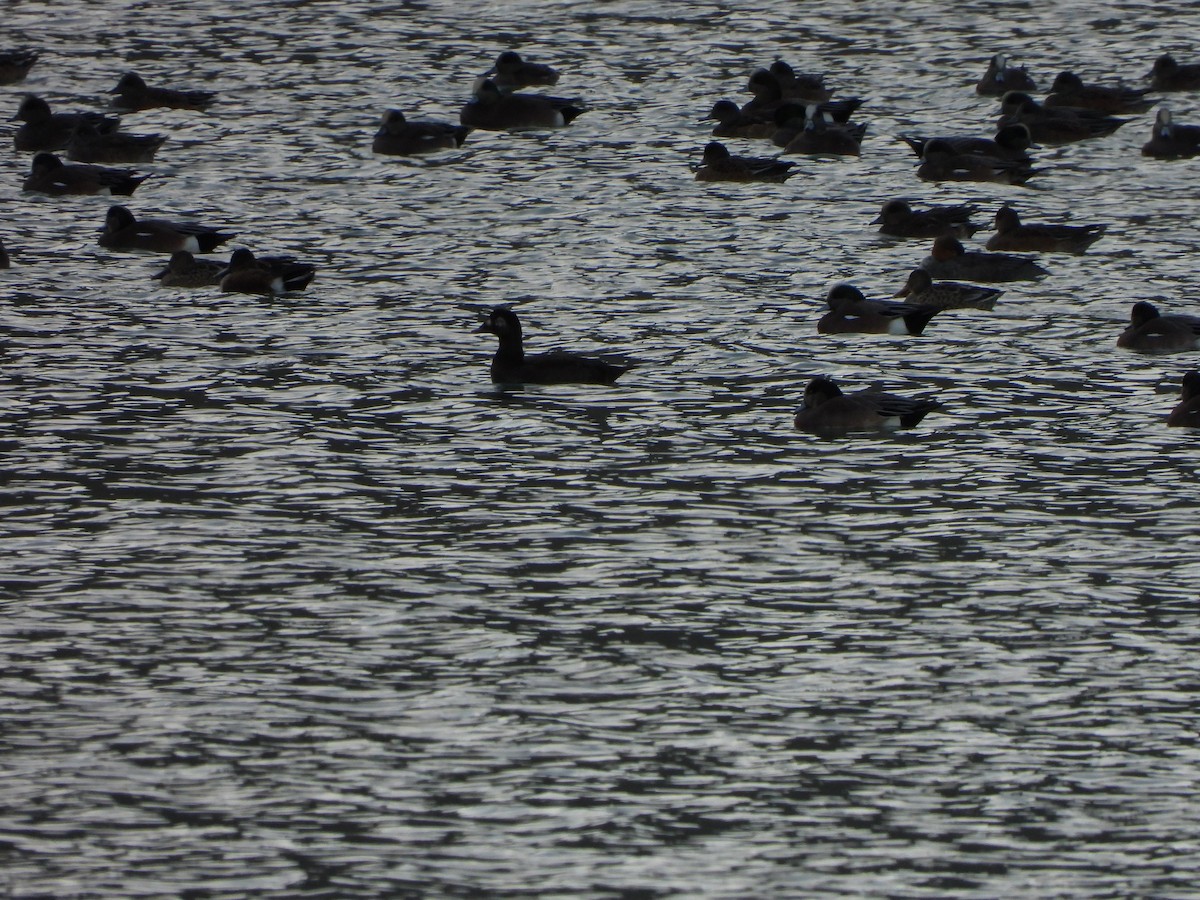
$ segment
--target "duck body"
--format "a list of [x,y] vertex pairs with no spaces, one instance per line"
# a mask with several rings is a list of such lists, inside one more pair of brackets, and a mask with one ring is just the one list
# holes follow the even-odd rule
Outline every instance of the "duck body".
[[460,124],[469,128],[497,131],[547,130],[565,127],[585,110],[574,101],[546,95],[521,93],[503,93],[493,81],[484,78],[477,87],[473,98],[460,110]]
[[997,300],[1004,292],[1000,289],[952,281],[933,281],[932,277],[926,270],[918,268],[911,271],[904,286],[893,296],[907,299],[908,303],[920,306],[932,306],[942,310],[973,308],[992,311]]
[[213,227],[190,223],[181,223],[160,219],[138,219],[124,206],[111,206],[106,215],[105,224],[98,241],[101,247],[114,250],[135,250],[164,253],[172,253],[178,250],[186,250],[192,253],[206,253],[235,236],[233,232],[225,232]]
[[549,65],[527,61],[517,51],[504,51],[499,54],[494,65],[486,75],[491,77],[502,92],[509,93],[524,88],[556,85],[560,77],[559,72]]
[[49,151],[40,151],[33,159],[30,173],[23,183],[23,190],[54,195],[81,194],[86,195],[130,196],[150,175],[137,173],[129,169],[119,169],[93,165],[68,165]]
[[918,158],[924,158],[926,145],[936,142],[947,145],[958,155],[976,155],[1026,164],[1033,163],[1027,152],[1032,143],[1029,128],[1020,122],[1001,127],[993,138],[957,135],[934,137],[924,137],[903,135],[899,136],[913,151]]
[[934,306],[921,306],[901,302],[868,300],[854,285],[843,283],[832,286],[827,295],[828,312],[818,321],[817,332],[828,334],[853,333],[866,333],[916,336],[921,334],[928,323],[941,309]]
[[1200,155],[1200,126],[1175,124],[1170,109],[1160,107],[1156,116],[1156,120],[1150,141],[1143,145],[1140,152],[1144,156],[1163,159],[1191,158]]
[[1200,428],[1200,373],[1195,370],[1190,370],[1183,375],[1181,385],[1181,398],[1179,402],[1169,415],[1167,421],[1167,426]]
[[1156,306],[1146,301],[1139,301],[1132,307],[1129,325],[1118,338],[1116,346],[1144,353],[1169,353],[1200,349],[1200,317],[1181,314],[1161,314]]
[[0,51],[0,84],[11,84],[23,81],[41,54],[36,50],[23,48],[11,50]]
[[65,154],[69,160],[86,163],[133,164],[152,162],[158,150],[167,138],[162,134],[133,134],[119,131],[103,132],[95,128],[91,123],[84,122],[77,125],[65,147]]
[[471,129],[467,126],[433,121],[408,121],[401,110],[393,109],[385,112],[379,129],[373,139],[372,148],[373,152],[385,155],[409,156],[436,152],[447,149],[456,149],[462,145]]
[[949,142],[934,138],[924,145],[922,162],[917,169],[917,175],[921,180],[933,182],[955,181],[972,182],[985,182],[1018,185],[1023,184],[1038,171],[1025,162],[1018,162],[1011,159],[956,151]]
[[920,264],[934,279],[959,279],[978,282],[995,283],[1040,279],[1050,273],[1029,257],[993,252],[966,251],[957,239],[949,236],[943,236],[935,239],[931,253]]
[[1104,235],[1108,225],[1098,224],[1077,226],[1050,224],[1023,224],[1015,210],[1006,205],[1000,208],[995,216],[996,233],[989,238],[985,246],[990,251],[1043,252],[1053,252],[1081,254]]
[[315,276],[315,267],[286,256],[272,256],[257,258],[248,248],[239,248],[233,251],[228,267],[221,273],[220,287],[223,292],[231,292],[273,296],[305,289]]
[[936,206],[915,211],[906,200],[894,199],[883,203],[880,214],[871,224],[880,225],[879,232],[892,237],[927,239],[947,235],[963,238],[973,235],[980,227],[970,221],[970,217],[978,211],[978,207],[970,204]]
[[1161,92],[1200,90],[1200,63],[1180,64],[1169,54],[1165,54],[1156,59],[1150,74],[1150,89]]
[[218,286],[227,267],[222,261],[195,257],[193,253],[185,250],[177,250],[172,254],[167,266],[150,277],[159,280],[162,286],[192,288]]
[[1109,115],[1134,114],[1145,112],[1152,108],[1156,101],[1146,96],[1147,91],[1119,85],[1111,86],[1084,83],[1076,74],[1063,70],[1056,78],[1043,104],[1048,107],[1064,106],[1089,109]]
[[927,414],[943,407],[939,401],[929,398],[908,398],[872,389],[845,394],[832,378],[822,376],[811,380],[805,389],[803,402],[794,419],[795,428],[803,431],[841,433],[853,431],[867,431],[890,430],[915,427]]
[[101,133],[115,132],[119,127],[119,119],[92,112],[72,113],[54,113],[47,102],[39,96],[30,94],[23,99],[16,114],[9,120],[24,122],[13,134],[14,149],[25,152],[56,151],[63,150],[79,127],[86,125]]
[[750,157],[730,154],[724,144],[712,140],[704,148],[701,165],[696,169],[695,180],[714,182],[753,182],[782,183],[793,174],[795,163],[774,157]]
[[490,367],[491,380],[498,384],[598,384],[611,385],[631,367],[611,363],[604,360],[560,351],[529,355],[524,352],[522,329],[516,314],[508,307],[493,308],[484,323],[477,331],[481,333],[491,333],[499,339],[499,345]]
[[1036,84],[1024,67],[1008,66],[1008,55],[1001,53],[993,55],[985,72],[976,85],[976,93],[983,96],[1001,96],[1010,91],[1036,91]]
[[1038,103],[1026,93],[1013,91],[1002,97],[999,126],[1003,127],[1011,124],[1025,124],[1033,141],[1040,144],[1060,145],[1110,135],[1129,121],[1090,109],[1070,106],[1047,106]]

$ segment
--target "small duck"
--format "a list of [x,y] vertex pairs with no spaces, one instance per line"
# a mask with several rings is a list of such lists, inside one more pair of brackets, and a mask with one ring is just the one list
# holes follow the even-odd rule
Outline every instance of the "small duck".
[[806,124],[784,148],[783,152],[807,155],[828,156],[852,156],[857,157],[861,155],[861,141],[866,129],[865,123],[857,126],[842,125],[827,121],[814,103],[808,107],[806,118]]
[[969,154],[995,158],[1025,164],[1033,164],[1028,152],[1033,143],[1028,126],[1021,123],[1016,123],[1000,128],[992,139],[969,136],[947,136],[930,138],[904,135],[899,136],[914,152],[918,158],[923,158],[926,146],[935,141],[947,144],[958,154]]
[[150,277],[159,280],[162,286],[192,288],[218,286],[228,266],[219,260],[199,258],[187,250],[178,250],[173,252],[166,267]]
[[114,205],[107,211],[104,225],[98,241],[101,247],[114,250],[136,250],[164,253],[172,253],[178,250],[187,250],[193,253],[206,253],[235,236],[235,233],[222,231],[217,228],[191,223],[180,223],[159,219],[136,219],[130,210],[124,206]]
[[794,425],[797,430],[813,432],[837,432],[891,430],[914,427],[929,413],[942,408],[940,401],[929,398],[905,398],[871,388],[845,395],[831,377],[821,376],[811,380],[805,390],[802,404],[795,416]]
[[1153,304],[1146,301],[1139,301],[1132,306],[1130,324],[1117,339],[1118,347],[1146,353],[1166,353],[1200,349],[1200,317],[1180,314],[1161,314]]
[[1000,289],[951,281],[934,281],[928,271],[917,267],[911,271],[904,285],[893,297],[907,297],[908,302],[920,306],[934,306],[941,310],[975,308],[990,311],[1004,291]]
[[988,251],[1053,252],[1080,254],[1103,236],[1108,226],[1104,224],[1083,225],[1079,226],[1047,224],[1023,224],[1017,212],[1011,206],[1005,205],[1000,207],[995,216],[996,233],[990,237],[985,246]]
[[794,162],[782,160],[776,157],[749,157],[730,154],[724,144],[712,140],[704,148],[701,165],[695,170],[695,180],[714,182],[757,182],[782,183],[793,174]]
[[501,91],[507,93],[527,87],[550,86],[557,84],[560,73],[548,65],[526,61],[515,51],[508,50],[500,53],[493,66],[484,76],[492,78]]
[[1029,257],[991,252],[966,251],[958,239],[943,235],[934,240],[930,255],[919,264],[936,279],[961,279],[991,283],[1041,279],[1050,273]]
[[1048,107],[1062,106],[1091,109],[1108,115],[1133,114],[1146,112],[1158,101],[1146,97],[1147,91],[1120,85],[1112,86],[1084,83],[1079,76],[1069,71],[1062,71],[1056,76],[1050,91],[1043,104]]
[[1038,171],[1028,164],[1008,159],[971,153],[960,153],[948,142],[941,139],[932,139],[925,144],[922,161],[916,173],[921,180],[933,182],[957,181],[964,182],[985,182],[1015,185],[1023,185]]
[[713,137],[756,139],[771,139],[778,129],[773,116],[757,115],[750,113],[743,113],[735,102],[726,99],[715,102],[707,117],[700,121],[716,120],[718,124],[711,131]]
[[222,274],[220,285],[221,291],[273,296],[305,289],[315,276],[315,266],[298,262],[293,257],[277,256],[257,258],[247,247],[233,250],[228,267]]
[[1008,55],[998,52],[991,59],[987,69],[976,85],[976,93],[985,96],[1002,96],[1007,92],[1015,90],[1022,91],[1035,91],[1037,87],[1025,67],[1008,67]]
[[769,67],[767,71],[776,81],[784,98],[794,98],[807,103],[824,103],[830,100],[832,92],[825,84],[825,76],[820,74],[796,73],[792,66],[781,59],[777,59]]
[[108,92],[114,95],[110,106],[118,111],[129,112],[160,108],[183,110],[204,111],[215,101],[217,95],[213,92],[201,90],[174,89],[148,86],[141,76],[132,71],[124,74],[113,89]]
[[385,112],[372,144],[372,151],[379,154],[405,156],[425,154],[445,149],[456,149],[462,145],[471,129],[465,126],[433,121],[407,121],[402,110],[390,109]]
[[72,161],[88,163],[131,164],[143,164],[152,162],[157,152],[166,140],[166,136],[159,134],[135,134],[119,131],[106,133],[98,130],[93,124],[85,121],[77,125],[65,147],[65,155]]
[[914,304],[867,300],[859,289],[847,282],[833,285],[827,295],[828,312],[818,321],[817,331],[825,334],[864,333],[919,336],[928,323],[941,309],[935,306],[919,306]]
[[477,333],[492,333],[499,339],[499,347],[490,366],[491,381],[500,384],[600,384],[611,385],[632,366],[614,364],[604,360],[558,351],[527,356],[524,351],[521,325],[515,312],[507,306],[499,306],[492,309],[484,323],[477,329]]
[[30,94],[23,99],[16,114],[9,121],[24,121],[14,134],[14,148],[19,151],[35,152],[40,151],[56,151],[64,149],[78,126],[85,123],[102,133],[115,132],[119,126],[119,119],[92,112],[76,113],[53,113],[48,103],[41,97]]
[[1181,400],[1168,416],[1166,425],[1174,427],[1183,427],[1200,428],[1200,373],[1195,370],[1190,370],[1183,375],[1181,383]]
[[1042,144],[1062,145],[1111,134],[1130,120],[1110,116],[1092,109],[1068,106],[1047,106],[1040,104],[1027,94],[1019,91],[1011,91],[1002,97],[999,127],[1020,123],[1028,126],[1032,141]]
[[129,169],[121,169],[92,165],[68,165],[52,152],[40,151],[33,157],[30,174],[23,183],[23,190],[54,195],[79,194],[86,195],[129,196],[151,175],[138,173]]
[[786,101],[779,80],[768,69],[757,69],[751,74],[746,87],[754,96],[740,108],[744,114],[768,117],[773,116],[777,108]]
[[576,101],[539,94],[503,93],[493,81],[485,78],[477,86],[472,100],[463,107],[460,113],[460,123],[470,128],[497,131],[538,130],[563,128],[585,111]]
[[30,49],[0,50],[0,84],[11,84],[23,81],[39,57],[39,51]]
[[1200,63],[1180,64],[1169,54],[1165,54],[1156,59],[1149,76],[1151,90],[1163,92],[1172,91],[1187,91],[1200,90]]
[[879,232],[892,237],[929,239],[946,234],[961,238],[969,238],[981,227],[969,221],[971,216],[978,211],[978,207],[970,204],[936,206],[921,210],[913,210],[909,203],[902,199],[893,199],[884,203],[879,216],[869,224],[880,225]]
[[1150,141],[1144,144],[1141,150],[1142,155],[1162,159],[1190,158],[1200,154],[1200,126],[1178,125],[1174,123],[1170,110],[1165,107],[1160,107],[1157,113],[1155,123]]
[[9,256],[2,240],[0,240],[0,270],[9,269],[11,265]]

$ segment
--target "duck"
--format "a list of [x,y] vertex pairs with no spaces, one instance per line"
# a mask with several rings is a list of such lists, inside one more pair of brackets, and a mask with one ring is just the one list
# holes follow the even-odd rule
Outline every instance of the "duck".
[[1081,254],[1104,235],[1108,226],[1104,224],[1081,225],[1035,224],[1023,224],[1016,210],[1007,205],[1002,205],[995,215],[996,233],[989,238],[985,245],[988,251],[1010,251],[1055,252]]
[[1191,369],[1183,375],[1181,381],[1181,398],[1167,418],[1167,425],[1173,427],[1185,427],[1200,428],[1200,372]]
[[733,100],[723,99],[715,102],[709,114],[701,121],[716,120],[717,124],[711,131],[713,137],[755,139],[771,139],[779,129],[773,116],[744,113]]
[[917,267],[910,272],[903,287],[892,296],[899,298],[906,298],[909,303],[921,306],[934,306],[941,310],[975,308],[989,311],[993,309],[998,298],[1005,292],[1001,289],[952,281],[934,281],[929,272]]
[[134,134],[121,131],[101,132],[92,123],[84,121],[77,125],[65,147],[65,156],[72,161],[88,163],[141,164],[152,162],[166,139],[164,134]]
[[924,181],[935,182],[955,181],[966,182],[985,182],[1015,185],[1023,185],[1038,171],[1029,164],[1008,159],[972,153],[960,153],[947,141],[940,139],[932,139],[925,144],[922,160],[916,171],[917,177]]
[[506,93],[529,87],[552,86],[559,82],[560,73],[549,65],[527,61],[516,51],[508,50],[500,53],[491,69],[484,76],[492,78],[499,89]]
[[1200,90],[1200,63],[1179,64],[1171,54],[1163,54],[1155,60],[1149,76],[1151,89],[1160,92]]
[[890,199],[883,204],[880,215],[869,224],[880,226],[879,232],[890,237],[928,239],[947,234],[961,238],[969,238],[981,227],[970,221],[970,217],[978,211],[978,207],[972,204],[934,206],[926,209],[914,210],[908,202],[902,199]]
[[448,149],[456,149],[462,145],[471,129],[466,126],[434,121],[408,121],[400,109],[389,109],[384,114],[372,144],[372,151],[379,154],[403,156],[418,155]]
[[757,182],[782,183],[793,174],[795,163],[774,157],[752,157],[732,155],[722,142],[710,141],[704,148],[701,165],[695,170],[695,180],[714,182]]
[[222,261],[197,257],[188,250],[178,250],[173,252],[167,265],[150,277],[161,282],[161,286],[192,288],[218,286],[228,266]]
[[815,104],[808,107],[805,125],[784,148],[783,152],[807,155],[830,156],[860,156],[862,138],[867,125],[852,126],[834,123],[826,120]]
[[797,430],[812,432],[837,432],[891,430],[915,427],[927,414],[942,408],[943,404],[933,398],[906,398],[870,388],[845,395],[832,377],[820,376],[812,379],[805,388],[802,405],[795,415],[794,425]]
[[1117,347],[1147,353],[1166,353],[1200,349],[1200,317],[1181,314],[1161,314],[1156,306],[1148,301],[1139,301],[1132,306],[1129,325],[1118,338]]
[[484,77],[477,86],[473,98],[460,111],[460,124],[472,128],[495,131],[543,130],[565,127],[585,111],[576,101],[539,94],[517,93],[503,93],[495,82]]
[[176,89],[149,86],[138,73],[131,71],[125,73],[109,92],[114,95],[110,104],[113,109],[126,112],[131,112],[159,108],[198,111],[206,111],[218,97],[214,92],[202,90]]
[[1166,159],[1190,158],[1200,154],[1200,126],[1175,124],[1170,109],[1161,106],[1156,115],[1156,119],[1150,140],[1143,145],[1141,152],[1143,156]]
[[991,283],[1027,280],[1037,280],[1050,274],[1030,257],[992,252],[966,251],[958,239],[944,234],[934,240],[930,254],[919,265],[937,279],[961,279]]
[[1045,98],[1044,105],[1048,107],[1062,106],[1091,109],[1108,115],[1135,114],[1148,111],[1157,101],[1146,96],[1147,91],[1122,85],[1087,84],[1075,73],[1063,70],[1056,77],[1051,87],[1051,93]]
[[315,276],[315,266],[298,262],[293,257],[277,256],[257,258],[248,248],[238,248],[233,251],[228,266],[221,274],[220,287],[223,292],[232,292],[271,296],[305,289]]
[[1019,123],[1027,125],[1032,140],[1041,144],[1060,145],[1110,135],[1130,120],[1107,115],[1092,109],[1069,106],[1046,106],[1039,103],[1026,93],[1018,91],[1011,91],[1002,97],[999,127]]
[[[804,105],[795,101],[787,101],[775,109],[773,116],[777,129],[772,136],[772,142],[781,147],[787,147],[809,126],[810,111],[814,104]],[[857,143],[861,144],[867,129],[866,123],[850,123],[850,117],[862,101],[854,97],[846,100],[815,104],[816,113],[820,123],[831,123],[851,134]]]
[[1032,160],[1028,153],[1032,140],[1028,126],[1021,123],[1014,123],[1000,128],[992,139],[970,136],[958,136],[924,137],[904,135],[898,135],[913,151],[918,158],[923,158],[926,145],[935,141],[947,144],[958,154],[971,154],[1008,160],[1031,165]]
[[795,98],[808,103],[824,103],[830,100],[832,93],[825,83],[825,76],[821,74],[797,73],[791,65],[781,59],[777,59],[768,67],[767,72],[774,78],[780,89],[782,96],[786,98]]
[[1013,67],[1008,65],[1008,56],[1002,53],[998,53],[992,56],[987,69],[976,85],[976,93],[985,96],[1002,96],[1007,92],[1015,90],[1022,91],[1036,91],[1036,84],[1024,67]]
[[115,132],[121,123],[119,119],[92,112],[72,113],[54,113],[47,101],[37,95],[29,94],[24,97],[16,114],[9,120],[25,122],[13,134],[14,149],[25,152],[56,151],[64,149],[79,125],[85,122],[101,133]]
[[491,333],[499,339],[499,346],[490,366],[491,381],[498,384],[598,384],[611,385],[632,366],[619,365],[603,360],[560,351],[530,355],[525,355],[521,325],[516,313],[508,306],[497,306],[490,311],[477,333]]
[[130,169],[121,169],[92,165],[67,165],[58,156],[48,151],[40,151],[33,158],[30,172],[23,184],[23,190],[54,195],[79,194],[86,195],[129,196],[149,178],[150,174],[140,174]]
[[237,235],[214,227],[190,223],[181,223],[158,219],[137,219],[127,207],[115,205],[108,209],[98,243],[104,248],[115,250],[136,250],[165,253],[172,253],[178,250],[187,250],[193,253],[206,253]]
[[0,239],[0,270],[10,268],[11,264],[9,256],[2,239]]
[[919,336],[928,323],[941,309],[934,306],[919,306],[914,304],[868,300],[857,287],[847,283],[839,283],[830,288],[826,299],[830,310],[822,316],[817,325],[818,334],[864,333]]
[[13,84],[24,80],[39,57],[39,51],[32,49],[23,48],[19,49],[0,51],[0,84]]

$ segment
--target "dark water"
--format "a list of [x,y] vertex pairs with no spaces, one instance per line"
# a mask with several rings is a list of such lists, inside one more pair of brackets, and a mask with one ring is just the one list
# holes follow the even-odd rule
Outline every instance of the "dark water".
[[[408,3],[82,4],[2,3],[4,46],[39,45],[44,55],[25,85],[0,87],[6,117],[29,90],[64,109],[97,108],[122,71],[136,66],[151,82],[211,87],[223,98],[210,115],[157,111],[126,116],[126,129],[171,133],[133,211],[228,225],[257,253],[291,252],[320,266],[309,291],[277,300],[160,288],[148,278],[161,259],[103,251],[94,243],[108,200],[23,195],[28,154],[0,153],[1,233],[15,262],[0,278],[3,617],[0,623],[0,888],[13,897],[1200,897],[1197,719],[1200,629],[1195,436],[1163,424],[1192,356],[1140,357],[1114,348],[1134,300],[1197,313],[1197,165],[1141,159],[1153,111],[1105,139],[1038,154],[1045,171],[1026,187],[921,184],[899,132],[988,132],[996,105],[971,89],[994,51],[1010,52],[1046,86],[1058,70],[1138,83],[1161,51],[1195,59],[1200,5],[1057,3]],[[895,195],[931,202],[1015,203],[1026,219],[1110,223],[1109,234],[1084,257],[1049,257],[1045,282],[1011,287],[994,310],[940,315],[920,340],[815,334],[827,286],[851,278],[872,297],[895,292],[926,245],[882,242],[867,223]],[[828,74],[839,95],[864,95],[870,128],[861,161],[810,161],[784,186],[698,185],[690,176],[708,132],[698,117],[775,57]],[[586,98],[591,110],[558,134],[473,134],[461,150],[417,162],[373,156],[368,147],[383,108],[453,120],[474,78],[510,45],[565,71],[557,92]],[[473,333],[478,311],[503,301],[519,308],[532,349],[566,346],[638,359],[618,388],[563,387],[497,394],[486,377],[494,339]],[[790,428],[804,382],[813,374],[939,397],[947,407],[910,433],[822,440]],[[1168,98],[1178,122],[1200,122],[1200,94]]]

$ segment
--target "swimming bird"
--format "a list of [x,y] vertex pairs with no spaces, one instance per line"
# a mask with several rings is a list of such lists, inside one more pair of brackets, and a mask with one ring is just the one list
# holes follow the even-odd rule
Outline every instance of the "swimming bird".
[[9,269],[11,265],[10,260],[2,239],[0,239],[0,269]]
[[825,74],[797,73],[790,64],[781,59],[776,59],[768,68],[768,73],[773,76],[784,98],[795,98],[807,103],[824,103],[830,100],[832,93],[825,83]]
[[166,136],[159,134],[134,134],[121,131],[101,132],[91,123],[84,121],[76,126],[65,148],[65,154],[69,160],[88,163],[136,164],[152,162],[157,152],[166,140]]
[[981,227],[969,221],[971,215],[978,211],[978,207],[970,204],[936,206],[920,210],[913,210],[909,203],[902,199],[893,199],[884,203],[879,216],[870,223],[880,225],[879,232],[892,237],[913,238],[933,238],[946,234],[961,238],[969,237]]
[[932,317],[942,310],[937,307],[887,301],[868,300],[859,289],[849,283],[838,283],[830,289],[826,298],[829,310],[818,322],[817,329],[819,333],[831,334],[852,333],[868,333],[902,335],[920,335]]
[[491,363],[490,372],[492,381],[501,384],[517,384],[521,383],[550,384],[583,383],[612,385],[631,366],[617,365],[603,360],[560,351],[530,355],[525,355],[521,325],[515,312],[507,306],[499,306],[492,309],[476,333],[492,333],[499,339],[499,347]]
[[466,126],[434,121],[408,121],[400,109],[390,109],[385,112],[372,144],[373,153],[404,156],[424,154],[446,149],[455,149],[462,145],[471,129]]
[[1109,135],[1130,120],[1110,116],[1092,109],[1068,106],[1047,106],[1040,104],[1024,92],[1011,91],[1002,97],[999,127],[1018,123],[1025,124],[1029,129],[1032,140],[1038,143],[1059,145]]
[[518,52],[509,50],[501,52],[492,68],[484,76],[491,77],[501,91],[507,93],[527,87],[550,86],[556,85],[560,77],[558,71],[548,65],[524,60]]
[[1016,210],[1006,204],[998,209],[995,218],[996,233],[989,238],[985,245],[989,251],[1012,251],[1055,252],[1081,254],[1103,236],[1108,226],[1104,224],[1081,225],[1035,224],[1023,224]]
[[1008,55],[998,52],[991,59],[987,69],[976,85],[976,94],[988,96],[1003,96],[1006,92],[1015,90],[1026,91],[1035,91],[1037,86],[1024,67],[1013,67],[1008,65]]
[[1150,89],[1158,91],[1185,91],[1200,90],[1200,63],[1179,64],[1170,54],[1164,54],[1155,60],[1150,75]]
[[505,131],[554,129],[564,127],[585,111],[576,101],[539,94],[517,93],[504,94],[493,81],[483,78],[476,87],[473,99],[464,105],[460,113],[460,123],[465,126],[482,130]]
[[124,74],[109,92],[115,95],[111,102],[112,108],[122,111],[129,112],[158,108],[199,111],[205,111],[215,100],[217,95],[211,91],[188,89],[175,89],[149,86],[136,72],[131,71]]
[[930,254],[919,265],[937,279],[961,279],[993,283],[1040,279],[1050,273],[1029,257],[992,252],[966,251],[959,240],[950,236],[941,236],[934,240]]
[[217,286],[228,267],[226,263],[218,260],[195,257],[193,253],[186,250],[176,250],[171,256],[168,265],[150,277],[159,281],[163,287],[182,287],[191,288]]
[[712,130],[712,136],[727,138],[770,139],[778,129],[773,115],[744,113],[734,101],[723,99],[715,102],[709,114],[702,121],[715,119],[718,123]]
[[1009,160],[1020,163],[1031,164],[1032,160],[1028,154],[1032,141],[1028,127],[1020,122],[1001,127],[993,138],[985,138],[970,136],[948,136],[926,137],[899,135],[900,139],[908,144],[918,158],[923,158],[925,148],[930,142],[938,141],[948,145],[958,154],[971,154]]
[[1147,91],[1122,85],[1085,84],[1079,76],[1069,71],[1062,71],[1056,77],[1044,102],[1047,107],[1064,106],[1090,109],[1107,114],[1121,114],[1140,113],[1149,110],[1157,101],[1146,96]]
[[1129,325],[1118,338],[1116,346],[1145,353],[1165,353],[1200,349],[1200,317],[1182,314],[1161,314],[1155,305],[1146,301],[1139,301],[1133,305]]
[[802,404],[794,417],[794,425],[797,430],[816,432],[836,432],[889,430],[914,427],[929,413],[942,408],[942,404],[933,398],[906,398],[870,388],[845,395],[831,377],[821,376],[812,379],[806,387]]
[[916,268],[911,271],[904,285],[893,297],[906,297],[908,302],[920,306],[934,306],[942,310],[973,308],[992,311],[998,298],[1005,292],[1001,289],[952,281],[934,281],[926,269]]
[[704,147],[701,165],[695,170],[695,181],[752,182],[782,183],[793,174],[795,163],[774,157],[749,157],[730,154],[724,144],[713,140]]
[[30,173],[23,183],[23,190],[54,195],[78,194],[89,195],[130,195],[151,175],[138,173],[129,169],[121,169],[92,165],[67,165],[56,155],[47,151],[41,151],[36,154],[32,160]]
[[1170,110],[1165,107],[1159,107],[1151,138],[1141,149],[1141,155],[1162,159],[1190,158],[1200,154],[1200,126],[1190,125],[1178,125],[1174,123]]
[[916,171],[917,177],[924,181],[937,182],[951,181],[987,182],[1014,185],[1023,185],[1038,171],[1026,162],[972,153],[959,153],[948,141],[934,138],[924,145],[922,161]]
[[37,95],[29,94],[24,97],[16,114],[9,120],[25,122],[13,134],[14,149],[21,151],[56,151],[64,149],[79,125],[87,123],[98,131],[105,133],[116,131],[120,124],[119,119],[93,112],[71,113],[53,113],[47,101]]
[[232,253],[228,267],[222,274],[220,287],[223,292],[233,292],[272,296],[305,289],[315,276],[315,266],[298,262],[293,257],[277,256],[257,258],[248,248],[237,248]]
[[834,123],[826,120],[815,104],[808,107],[805,125],[783,149],[784,153],[825,156],[861,156],[861,141],[866,128],[865,123],[855,126]]
[[187,250],[193,253],[206,253],[235,236],[235,233],[222,231],[218,228],[192,223],[181,223],[159,219],[136,219],[130,210],[124,206],[114,205],[107,211],[104,225],[98,241],[101,247],[116,250],[136,250],[165,253],[172,253],[177,250]]
[[1167,417],[1167,426],[1200,428],[1200,373],[1195,370],[1190,370],[1183,375],[1181,382],[1181,400]]
[[0,51],[0,84],[11,84],[24,80],[39,57],[39,50],[20,49]]

